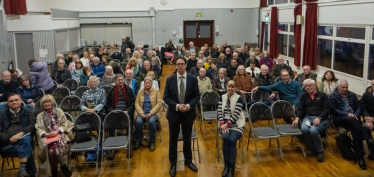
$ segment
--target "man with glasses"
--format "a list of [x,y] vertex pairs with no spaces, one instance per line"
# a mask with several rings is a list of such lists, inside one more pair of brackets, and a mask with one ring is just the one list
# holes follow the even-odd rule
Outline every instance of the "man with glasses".
[[[261,90],[266,91],[270,93],[274,91],[278,91],[281,100],[284,100],[288,102],[295,107],[299,104],[299,101],[302,93],[301,86],[295,81],[290,79],[290,75],[288,71],[286,70],[282,70],[281,73],[282,78],[283,82],[278,82],[275,84],[267,86],[259,86],[253,89],[252,92],[256,92],[257,90]],[[289,124],[292,124],[293,120],[289,117],[283,117],[284,121]],[[274,99],[274,95],[272,94],[270,99]]]
[[307,144],[308,149],[307,153],[308,157],[316,157],[319,162],[324,162],[324,154],[322,141],[321,137],[321,133],[325,132],[329,125],[329,120],[328,118],[330,106],[329,108],[328,96],[324,93],[318,91],[315,80],[307,79],[303,82],[306,91],[301,95],[299,103],[297,107],[297,116],[295,120],[292,124],[292,128],[298,128],[299,119],[302,118],[301,129],[302,133]]
[[231,65],[226,69],[227,77],[231,78],[229,79],[232,80],[233,80],[233,78],[236,74],[238,68],[237,63],[238,62],[234,59],[231,60]]
[[177,145],[180,131],[180,127],[182,129],[183,139],[183,152],[185,161],[185,165],[193,171],[196,172],[198,171],[197,167],[192,163],[191,138],[192,129],[194,121],[196,116],[196,112],[195,107],[199,100],[200,96],[199,92],[198,81],[196,77],[191,75],[186,72],[186,59],[182,56],[177,56],[175,60],[176,74],[168,78],[167,79],[163,99],[168,106],[166,117],[168,119],[169,127],[169,160],[171,165],[169,173],[173,177],[176,175],[177,153]]

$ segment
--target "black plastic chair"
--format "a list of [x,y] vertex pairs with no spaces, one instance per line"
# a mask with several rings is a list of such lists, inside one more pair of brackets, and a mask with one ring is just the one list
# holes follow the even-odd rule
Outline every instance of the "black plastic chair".
[[73,122],[73,118],[70,114],[65,112],[66,113],[64,113],[66,118],[70,121]]
[[[131,144],[131,131],[132,133],[131,127],[131,123],[130,119],[127,114],[121,111],[111,111],[105,118],[103,124],[103,131],[104,133],[102,142],[101,165],[101,175],[103,174],[104,168],[104,163],[113,162],[120,162],[118,161],[108,161],[104,160],[104,151],[113,150],[123,149],[127,149],[128,151],[127,161],[128,163],[128,173],[130,173],[131,168],[130,170]],[[114,131],[117,130],[126,130],[127,134],[127,136],[120,136],[106,137],[105,134],[106,131]]]
[[106,85],[102,86],[102,89],[104,89],[106,93],[106,96],[108,96],[109,92],[114,88],[110,85]]
[[81,101],[79,97],[75,95],[70,95],[62,100],[60,104],[60,108],[66,113],[68,113],[73,116],[72,117],[76,118],[80,114],[81,110],[80,101]]
[[33,108],[33,112],[35,117],[37,117],[38,114],[42,112],[43,112],[43,110],[40,105],[40,100],[36,102],[34,107]]
[[56,88],[57,90],[58,85],[56,81],[54,79],[53,81],[54,85],[52,89],[52,93]]
[[87,86],[82,86],[80,87],[76,90],[74,94],[80,98],[82,98],[83,93],[88,90],[89,90],[89,87]]
[[79,87],[79,83],[75,80],[73,79],[69,79],[67,80],[61,85],[69,89],[72,95],[73,93],[74,95],[75,90]]
[[121,70],[125,71],[126,70],[127,62],[120,62],[120,66]]
[[[84,142],[73,142],[70,148],[70,153],[83,152],[89,152],[96,151],[96,154],[99,154],[99,147],[101,132],[101,120],[99,116],[95,113],[89,113],[83,112],[77,119],[74,124],[75,126],[80,125],[87,123],[91,126],[90,127],[91,131],[96,131],[98,136],[99,137],[96,137],[92,136],[91,140]],[[96,158],[96,161],[90,162],[82,162],[85,163],[95,163],[96,167],[96,176],[98,173],[98,159],[100,158]],[[70,155],[68,155],[68,162],[71,166],[70,159]],[[76,164],[78,163],[77,159],[79,158],[76,155]]]
[[56,89],[52,92],[52,95],[55,99],[58,105],[60,105],[61,101],[66,97],[70,95],[70,90],[68,88],[61,86],[63,87],[60,87]]

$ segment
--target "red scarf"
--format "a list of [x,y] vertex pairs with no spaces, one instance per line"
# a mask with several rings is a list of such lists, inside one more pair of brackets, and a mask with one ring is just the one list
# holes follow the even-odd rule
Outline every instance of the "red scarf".
[[[119,92],[119,88],[117,85],[114,89],[114,95],[113,95],[114,97],[112,102],[112,106],[114,110],[115,109],[118,102]],[[123,89],[122,90],[124,99],[126,102],[126,94],[127,96],[126,91],[126,85],[123,85]]]

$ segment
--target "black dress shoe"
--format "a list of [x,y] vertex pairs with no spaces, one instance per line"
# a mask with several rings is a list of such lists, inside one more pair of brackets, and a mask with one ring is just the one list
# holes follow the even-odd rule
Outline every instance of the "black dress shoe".
[[366,164],[365,160],[363,158],[359,158],[358,160],[358,164],[359,166],[362,170],[366,170],[367,167]]
[[198,170],[198,168],[191,162],[185,162],[185,165],[190,169],[195,172],[199,171]]
[[176,165],[171,165],[169,172],[169,173],[171,177],[175,177],[176,175]]
[[226,177],[234,177],[235,169],[235,165],[231,166],[229,166],[228,173]]

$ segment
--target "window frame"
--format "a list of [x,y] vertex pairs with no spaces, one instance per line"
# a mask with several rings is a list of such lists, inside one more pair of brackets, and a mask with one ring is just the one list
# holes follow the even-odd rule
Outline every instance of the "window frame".
[[290,57],[289,54],[289,45],[290,39],[289,41],[289,36],[292,35],[294,36],[294,32],[291,32],[291,25],[295,25],[293,23],[287,22],[279,22],[278,25],[281,24],[287,24],[288,26],[287,31],[278,31],[278,34],[281,34],[286,35],[287,40],[287,44],[286,55],[283,55],[279,53],[281,51],[278,51],[278,55],[279,55],[289,58],[294,59],[294,57]]

